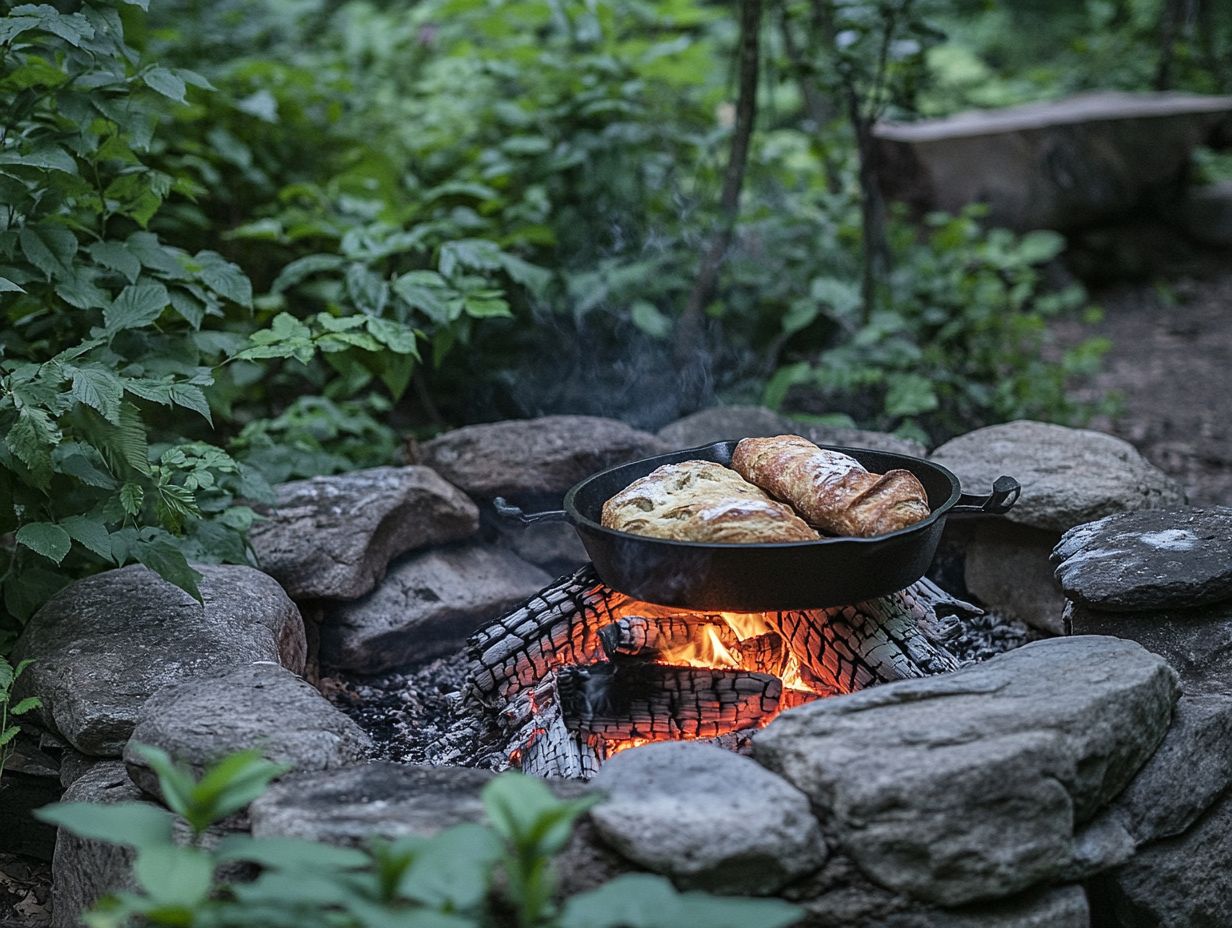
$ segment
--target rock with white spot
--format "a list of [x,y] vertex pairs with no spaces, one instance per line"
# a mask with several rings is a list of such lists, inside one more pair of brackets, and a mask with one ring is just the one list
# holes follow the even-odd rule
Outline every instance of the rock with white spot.
[[1067,597],[1090,608],[1118,611],[1137,611],[1202,606],[1232,599],[1232,507],[1164,509],[1116,514],[1072,529],[1064,535],[1052,554],[1057,577]]

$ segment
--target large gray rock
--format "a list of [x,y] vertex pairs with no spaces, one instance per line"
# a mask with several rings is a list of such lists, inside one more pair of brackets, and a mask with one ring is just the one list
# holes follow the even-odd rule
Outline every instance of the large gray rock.
[[495,527],[500,543],[524,561],[541,568],[556,578],[572,572],[587,562],[590,557],[571,523],[541,522],[523,525],[494,516],[490,523]]
[[1010,521],[1062,533],[1073,526],[1121,511],[1162,508],[1185,504],[1185,494],[1178,484],[1141,456],[1128,442],[1103,433],[1026,420],[1017,421],[976,430],[951,440],[934,451],[930,459],[956,473],[967,492],[984,492],[1000,474],[1016,477],[1023,487],[1020,499],[1006,516]]
[[660,439],[615,420],[597,417],[561,415],[467,426],[441,435],[423,445],[419,453],[421,461],[437,470],[448,480],[476,497],[489,499],[499,496],[524,499],[558,496],[584,478],[609,466],[671,450]]
[[[131,868],[136,852],[124,845],[77,837],[62,828],[58,834],[52,865],[52,928],[79,928],[81,914],[106,894],[136,888]],[[97,762],[66,789],[61,801],[106,804],[142,801],[142,793],[129,778],[124,764],[118,761]],[[237,832],[234,821],[224,821],[206,831],[200,841],[205,848],[214,848],[221,839]],[[185,821],[175,819],[171,835],[177,844],[188,845],[194,838]],[[242,865],[224,864],[219,873],[221,879],[236,879],[242,872]]]
[[1171,607],[1199,606],[1232,599],[1232,508],[1220,507],[1209,509],[1174,509],[1121,513],[1069,529],[1053,552],[1057,578],[1068,598],[1092,608],[1119,611],[1143,611]]
[[[81,914],[106,894],[133,887],[131,865],[136,853],[127,847],[77,837],[62,829],[57,839],[52,866],[53,925],[57,928],[77,928]],[[141,792],[130,779],[123,763],[115,760],[97,764],[74,781],[64,793],[62,802],[88,802],[108,804],[141,800]]]
[[267,759],[291,766],[297,772],[331,769],[355,763],[367,756],[372,746],[369,736],[303,679],[274,664],[256,663],[219,676],[193,680],[159,690],[143,706],[124,756],[133,780],[148,793],[159,796],[156,775],[133,749],[135,743],[162,748],[178,761],[188,764],[198,777],[211,764],[234,752],[258,748]]
[[754,739],[754,756],[808,794],[826,832],[873,881],[896,891],[943,907],[1009,895],[1064,876],[1074,857],[1074,827],[1090,819],[1126,785],[1164,737],[1177,691],[1176,675],[1162,660],[1133,643],[1112,638],[1082,637],[1039,641],[950,675],[894,683],[850,695],[822,700],[782,714]]
[[1189,694],[1223,694],[1232,696],[1232,601],[1194,609],[1171,609],[1152,612],[1115,612],[1091,609],[1071,603],[1066,606],[1066,625],[1075,635],[1111,635],[1132,640],[1164,658],[1179,673],[1183,689]]
[[630,860],[671,877],[684,886],[735,894],[767,894],[820,867],[827,852],[806,795],[746,757],[707,745],[683,742],[661,742],[621,752],[607,762],[591,783],[608,797],[590,813],[600,835]]
[[1049,556],[1058,539],[1057,533],[993,519],[978,519],[966,548],[964,578],[966,587],[981,603],[997,612],[1053,634],[1063,634],[1066,599],[1054,575]]
[[1232,784],[1232,698],[1225,696],[1181,696],[1176,705],[1172,725],[1161,745],[1103,816],[1120,824],[1137,846],[1179,835],[1191,826]]
[[1182,835],[1143,847],[1127,864],[1095,881],[1092,898],[1099,908],[1112,918],[1107,922],[1122,928],[1224,928],[1232,924],[1232,822],[1232,794],[1225,793],[1215,806]]
[[53,597],[31,620],[15,647],[14,657],[36,660],[19,682],[19,692],[42,697],[41,721],[82,753],[99,756],[118,756],[136,724],[138,713],[151,694],[165,686],[197,677],[213,675],[259,660],[277,662],[296,673],[303,673],[306,657],[305,631],[299,612],[275,579],[249,567],[200,565],[202,604],[143,566],[135,565],[105,572],[74,583]]
[[294,837],[335,844],[360,845],[374,835],[389,838],[415,835],[428,837],[454,825],[482,820],[483,814],[480,792],[493,776],[489,771],[463,768],[415,766],[380,762],[283,778],[250,806],[249,812],[253,835]]
[[472,501],[429,468],[412,466],[375,468],[287,483],[276,486],[276,507],[263,511],[267,518],[254,526],[249,537],[262,569],[276,578],[295,599],[355,599],[372,590],[384,575],[390,559],[413,549],[468,538],[478,530],[478,510]]
[[682,449],[724,440],[787,434],[800,434],[819,444],[873,449],[921,457],[928,451],[917,442],[888,433],[802,422],[760,406],[735,405],[710,407],[671,423],[658,431],[657,435],[673,448]]
[[359,601],[330,605],[321,632],[321,660],[326,666],[368,674],[435,659],[460,648],[471,633],[499,615],[508,607],[533,595],[551,582],[552,577],[505,549],[474,544],[415,553],[396,563],[378,589]]
[[952,908],[941,908],[914,901],[870,882],[847,857],[836,853],[815,876],[790,885],[782,894],[800,906],[806,914],[796,928],[1089,928],[1090,916],[1085,894],[1079,886],[1035,888],[1009,898]]
[[1232,111],[1232,98],[1184,94],[1096,92],[1009,108],[969,112],[906,124],[879,124],[873,132],[883,168],[878,174],[887,200],[907,202],[918,214],[940,209],[954,214],[972,202],[987,203],[989,224],[1021,230],[1044,228],[1065,230],[1115,218],[1138,208],[1143,197],[1172,191],[1186,174],[1193,149],[1225,133]]

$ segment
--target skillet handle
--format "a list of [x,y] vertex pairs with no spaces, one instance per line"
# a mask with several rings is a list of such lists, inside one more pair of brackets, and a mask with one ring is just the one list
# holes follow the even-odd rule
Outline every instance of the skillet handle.
[[519,507],[509,503],[502,497],[495,497],[492,502],[497,515],[503,519],[516,521],[524,525],[528,525],[543,522],[564,522],[567,518],[564,510],[547,511],[527,514]]
[[1017,501],[1021,492],[1021,486],[1017,480],[1008,476],[1000,476],[994,482],[991,494],[986,496],[962,495],[959,501],[949,512],[954,513],[966,513],[1003,514],[1009,511]]

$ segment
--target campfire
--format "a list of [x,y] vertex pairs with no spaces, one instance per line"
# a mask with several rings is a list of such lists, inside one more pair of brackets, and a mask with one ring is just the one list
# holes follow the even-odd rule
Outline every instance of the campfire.
[[561,580],[473,636],[469,644],[469,701],[494,715],[507,736],[507,763],[540,776],[588,778],[615,752],[653,741],[707,739],[737,751],[747,745],[750,733],[769,723],[779,712],[827,696],[850,693],[878,683],[953,671],[959,666],[944,644],[959,632],[958,615],[979,613],[975,608],[950,596],[925,578],[898,593],[843,607],[756,613],[687,610],[638,601],[603,584],[589,565]]

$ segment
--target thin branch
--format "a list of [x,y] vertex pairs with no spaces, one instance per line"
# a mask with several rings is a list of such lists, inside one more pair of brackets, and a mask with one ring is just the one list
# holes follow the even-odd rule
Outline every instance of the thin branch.
[[677,325],[674,353],[676,362],[695,372],[703,357],[703,312],[713,298],[719,276],[734,234],[752,134],[757,111],[762,0],[743,0],[741,11],[737,106],[730,151],[719,202],[720,222],[719,228],[702,260],[699,272]]

